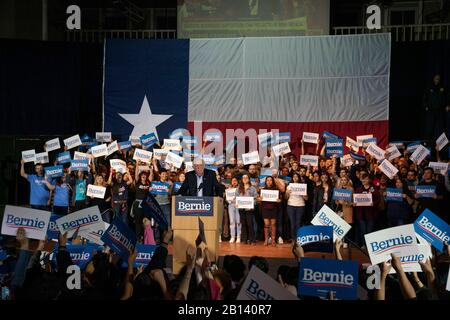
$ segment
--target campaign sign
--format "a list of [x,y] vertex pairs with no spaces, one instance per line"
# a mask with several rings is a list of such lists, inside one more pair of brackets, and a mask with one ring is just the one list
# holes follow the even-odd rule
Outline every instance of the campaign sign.
[[172,152],[169,152],[166,157],[166,163],[171,164],[175,167],[177,168],[181,168],[184,158]]
[[72,160],[70,169],[73,171],[89,171],[88,160]]
[[158,142],[158,139],[154,133],[150,133],[148,134],[142,135],[140,138],[140,142],[143,147],[147,149],[154,145],[154,144]]
[[314,296],[322,298],[326,298],[331,291],[337,300],[355,300],[358,296],[358,273],[359,267],[357,261],[344,261],[327,259],[307,258],[302,258],[300,265],[298,284],[298,296]]
[[175,197],[175,216],[213,216],[213,197],[187,197],[181,196],[179,197]]
[[151,193],[154,195],[168,195],[169,193],[170,183],[166,182],[152,182],[151,185]]
[[110,167],[116,171],[116,172],[125,173],[126,173],[127,170],[126,163],[125,161],[118,159],[110,159]]
[[345,220],[340,217],[331,209],[327,205],[323,205],[323,206],[315,216],[311,223],[312,225],[325,226],[329,226],[333,227],[334,235],[334,241],[336,238],[342,239],[347,234],[351,227]]
[[141,142],[140,137],[136,136],[129,136],[129,141],[131,142],[132,146],[136,146],[141,145]]
[[290,190],[292,195],[296,195],[305,196],[307,195],[307,184],[301,183],[290,183],[288,186],[289,190]]
[[317,133],[303,132],[302,138],[303,142],[308,143],[317,144],[319,141],[319,134]]
[[347,136],[346,139],[346,147],[353,150],[353,151],[358,152],[359,148],[359,143],[351,138]]
[[373,157],[380,161],[384,159],[385,155],[385,151],[379,147],[374,143],[370,143],[366,149],[366,152],[372,156]]
[[144,215],[149,218],[153,218],[159,226],[163,229],[167,229],[168,225],[168,222],[165,216],[165,215],[157,201],[151,193],[148,193],[146,199],[142,200],[141,206],[144,212]]
[[67,148],[67,149],[71,149],[79,146],[83,144],[82,143],[78,134],[63,140],[64,144]]
[[174,182],[173,185],[173,193],[177,193],[181,187],[182,186],[182,182]]
[[[404,271],[407,272],[423,272],[419,262],[424,262],[429,256],[429,247],[425,245],[418,245],[410,247],[404,249],[401,256],[399,256],[400,262]],[[395,274],[396,272],[394,268],[391,268],[389,274]]]
[[228,188],[230,189],[226,189],[226,200],[228,201],[232,201],[234,200],[236,196],[236,192],[237,188]]
[[441,151],[449,142],[448,138],[446,136],[445,132],[441,134],[436,141],[436,146],[438,147],[438,151]]
[[312,167],[317,166],[318,166],[319,158],[318,156],[310,155],[301,155],[300,158],[300,165],[304,165],[306,166],[311,165]]
[[401,154],[397,147],[397,146],[394,145],[386,149],[386,155],[385,155],[387,160],[392,161],[392,160],[401,156]]
[[298,298],[283,287],[276,281],[269,276],[256,266],[252,266],[246,278],[236,299],[237,300],[257,300],[261,301],[268,300],[298,300]]
[[100,144],[102,145],[95,146],[90,149],[93,156],[95,158],[103,156],[107,156],[108,154],[108,149],[106,144]]
[[371,134],[369,135],[361,135],[356,137],[356,140],[359,146],[361,147],[363,146],[363,142],[368,139],[373,138],[373,135]]
[[89,184],[87,188],[87,193],[85,194],[89,197],[92,197],[97,198],[104,199],[105,194],[106,190],[106,187],[91,185],[93,184]]
[[112,222],[109,227],[104,233],[101,239],[104,243],[110,247],[112,251],[118,254],[122,259],[127,260],[130,254],[134,249],[136,245],[137,239],[135,232],[133,231],[126,225],[124,223],[120,217],[116,217]]
[[326,140],[331,139],[339,139],[339,137],[338,136],[326,131],[325,131],[322,136],[324,136],[322,137]]
[[418,164],[419,164],[430,154],[430,150],[429,150],[425,147],[421,145],[419,145],[411,155],[410,158],[410,160],[415,162]]
[[[138,268],[142,266],[145,268],[150,262],[157,247],[156,245],[137,244],[136,246],[137,256],[134,262],[133,266],[134,268]],[[122,267],[124,268],[128,267],[128,261],[124,260],[122,263]]]
[[45,142],[44,149],[48,152],[54,151],[55,150],[60,149],[60,143],[59,138],[56,138]]
[[36,153],[36,159],[35,164],[45,164],[49,163],[49,159],[48,152],[43,152],[39,153]]
[[397,174],[399,170],[393,165],[389,162],[390,161],[386,159],[382,161],[383,162],[379,165],[379,169],[390,179],[393,179],[396,174]]
[[434,185],[418,185],[415,187],[416,193],[418,196],[422,198],[433,198],[434,194],[435,196],[436,186]]
[[110,143],[107,147],[107,154],[108,156],[119,150],[118,144],[116,139],[114,142]]
[[289,144],[290,143],[285,142],[280,144],[279,144],[272,147],[274,153],[276,157],[290,153],[291,151]]
[[274,190],[262,189],[261,191],[261,195],[262,201],[275,202],[279,199],[279,190]]
[[328,157],[333,157],[331,156],[336,155],[336,157],[342,157],[344,154],[343,139],[328,139],[326,142],[326,149],[325,149],[327,158]]
[[350,154],[348,154],[341,157],[341,163],[344,167],[348,167],[352,166],[354,161],[353,160],[353,159]]
[[271,130],[270,132],[264,133],[258,135],[258,141],[260,145],[264,147],[266,146],[272,141],[273,137],[273,133]]
[[59,229],[56,223],[56,220],[62,216],[60,216],[55,214],[51,214],[48,227],[47,232],[46,234],[48,239],[59,239],[59,235],[60,235]]
[[204,161],[206,165],[213,165],[215,162],[215,158],[214,154],[202,154],[202,156],[201,156]]
[[100,142],[111,142],[112,140],[112,136],[111,132],[96,132],[96,140]]
[[35,162],[36,160],[36,154],[34,149],[32,150],[30,150],[22,151],[22,159],[25,163],[30,162]]
[[161,160],[163,156],[166,156],[169,151],[170,150],[160,149],[153,149],[153,155],[155,159],[160,160]]
[[255,151],[243,154],[242,153],[243,164],[246,165],[251,164],[255,164],[259,162],[260,162],[259,154],[258,151]]
[[205,132],[204,135],[204,141],[211,142],[220,142],[222,138],[222,136],[221,132]]
[[163,147],[161,148],[168,150],[173,150],[180,151],[182,148],[179,139],[164,139],[163,142]]
[[[439,173],[443,175],[446,175],[448,171],[448,167],[449,167],[448,163],[442,162],[429,162],[428,166],[433,169],[436,173]],[[36,157],[38,157],[38,154],[36,154]]]
[[403,195],[403,191],[402,189],[394,188],[387,188],[386,191],[386,200],[389,201],[394,201],[403,202],[403,198],[402,193]]
[[[84,269],[89,262],[91,261],[92,257],[98,246],[93,244],[83,245],[74,245],[67,243],[66,248],[70,255],[71,261],[72,259],[73,264],[77,265],[80,269]],[[56,255],[54,255],[54,260],[56,263]]]
[[16,236],[18,227],[25,229],[25,234],[27,238],[41,240],[45,239],[50,219],[51,213],[47,211],[33,209],[15,206],[6,205],[4,211],[1,232],[4,235]]
[[385,229],[364,235],[366,245],[372,265],[387,261],[391,258],[391,254],[395,254],[397,256],[402,256],[405,249],[413,246],[417,246],[417,243],[413,224],[399,226]]
[[431,211],[429,209],[425,209],[422,213],[417,219],[414,223],[415,232],[427,241],[433,246],[440,251],[444,251],[444,242],[450,242],[450,226],[440,218]]
[[152,152],[137,148],[136,148],[134,153],[133,160],[135,160],[143,162],[150,163],[151,161],[152,156]]
[[69,151],[67,151],[65,152],[59,153],[56,159],[57,162],[61,164],[70,163],[71,161],[71,156]]
[[352,202],[352,191],[347,189],[334,189],[332,199],[336,201],[340,201],[339,200],[343,201],[347,201]]
[[79,231],[78,235],[86,239],[90,242],[102,245],[104,244],[101,238],[106,230],[109,228],[110,224],[103,221],[103,225],[99,224],[97,229],[83,230]]
[[61,165],[57,165],[55,166],[47,167],[43,170],[45,170],[45,175],[49,178],[53,178],[60,177],[64,176],[63,166]]
[[365,148],[366,148],[372,143],[376,145],[377,141],[377,138],[373,137],[372,138],[368,138],[362,141],[362,147]]
[[278,133],[276,136],[276,142],[280,143],[284,143],[285,142],[290,143],[291,139],[291,133],[289,132],[281,132],[283,133]]
[[86,160],[90,161],[90,156],[89,154],[76,151],[74,153],[73,160]]
[[86,230],[86,231],[103,229],[104,225],[98,206],[93,206],[72,213],[55,220],[61,233],[63,234],[67,232],[67,237],[71,238],[77,229],[79,228],[79,232]]
[[254,209],[254,199],[253,197],[243,196],[238,196],[236,197],[235,198],[236,204],[236,208],[241,209]]
[[196,146],[198,144],[198,140],[197,136],[183,136],[182,139],[183,144],[187,145]]
[[189,172],[194,170],[193,167],[193,162],[191,161],[186,161],[185,164],[185,172]]
[[122,141],[124,142],[119,142],[118,145],[119,150],[123,151],[126,150],[130,149],[132,146],[131,141]]
[[305,252],[326,252],[330,253],[333,252],[333,228],[330,226],[313,226],[306,226],[302,227],[297,230],[297,243],[302,246]]
[[355,204],[355,206],[373,206],[372,194],[370,193],[361,193],[357,194],[353,194],[353,201]]
[[406,149],[407,152],[410,153],[414,152],[421,144],[420,141],[417,141],[413,142],[409,144],[408,145]]

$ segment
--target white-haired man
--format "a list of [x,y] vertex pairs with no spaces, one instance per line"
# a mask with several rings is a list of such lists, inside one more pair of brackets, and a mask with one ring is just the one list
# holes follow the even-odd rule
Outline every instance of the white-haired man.
[[222,197],[224,192],[224,186],[217,181],[215,172],[209,169],[205,169],[205,165],[204,160],[200,157],[196,157],[193,162],[193,166],[194,170],[189,172],[185,176],[185,180],[179,190],[178,194],[185,196],[218,196]]

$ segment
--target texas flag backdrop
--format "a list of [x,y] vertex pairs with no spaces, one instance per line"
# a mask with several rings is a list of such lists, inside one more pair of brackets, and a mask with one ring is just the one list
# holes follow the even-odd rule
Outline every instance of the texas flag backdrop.
[[115,134],[138,136],[155,130],[160,140],[167,137],[172,130],[187,127],[192,133],[194,121],[203,121],[203,131],[212,128],[220,129],[225,136],[225,129],[277,129],[281,132],[292,132],[291,149],[296,149],[303,132],[330,132],[341,137],[371,134],[377,137],[379,146],[383,147],[387,144],[388,130],[390,47],[391,43],[390,34],[306,37],[248,38],[174,40],[107,40],[105,47],[104,90],[104,131],[111,131]]

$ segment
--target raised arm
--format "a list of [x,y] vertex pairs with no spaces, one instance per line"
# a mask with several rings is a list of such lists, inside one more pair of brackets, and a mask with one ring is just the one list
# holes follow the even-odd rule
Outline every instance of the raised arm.
[[415,299],[416,297],[416,293],[407,276],[402,267],[399,257],[392,254],[391,253],[392,259],[392,265],[395,270],[397,273],[398,279],[402,293],[403,297],[406,299]]
[[23,178],[28,179],[28,175],[25,172],[24,167],[24,163],[25,163],[23,159],[22,158],[21,163],[20,174]]
[[179,286],[175,299],[178,300],[187,300],[187,297],[189,289],[189,285],[194,268],[196,259],[195,260],[196,253],[196,249],[191,246],[189,246],[186,251],[186,265],[187,267],[186,272]]
[[375,300],[385,300],[385,285],[386,279],[391,269],[391,264],[387,262],[384,262],[379,264],[380,270],[381,268],[380,281],[380,288],[375,290]]
[[51,191],[55,190],[56,187],[49,182],[48,179],[47,175],[45,175],[44,182],[49,190]]

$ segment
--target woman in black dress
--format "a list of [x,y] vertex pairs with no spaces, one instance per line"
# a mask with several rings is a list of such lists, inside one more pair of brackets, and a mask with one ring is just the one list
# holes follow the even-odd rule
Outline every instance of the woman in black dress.
[[[267,246],[269,237],[269,229],[271,229],[272,246],[276,246],[276,236],[277,216],[280,205],[281,199],[281,195],[278,191],[278,199],[275,201],[263,201],[261,196],[257,198],[261,203],[262,212],[262,216],[264,220],[264,231],[265,241],[264,245]],[[272,176],[268,176],[265,180],[265,187],[260,190],[274,190],[279,191],[275,184],[274,180]]]

